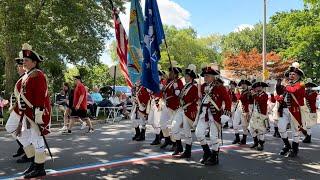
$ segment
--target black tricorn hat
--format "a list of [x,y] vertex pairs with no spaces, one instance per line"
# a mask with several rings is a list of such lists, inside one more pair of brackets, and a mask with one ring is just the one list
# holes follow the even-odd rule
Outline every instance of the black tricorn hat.
[[261,87],[269,87],[267,83],[263,82],[255,82],[252,86],[252,88]]
[[187,68],[185,70],[185,74],[186,74],[193,78],[194,79],[198,78],[198,75],[196,73],[196,66],[193,64],[189,64]]
[[247,84],[245,85],[251,86],[252,85],[250,81],[248,80],[243,79],[239,81],[241,82],[238,83],[238,86],[241,86],[243,84]]
[[23,58],[27,58],[32,60],[35,61],[40,62],[44,61],[43,57],[39,55],[39,54],[32,50],[32,47],[28,44],[26,43],[22,45],[22,56]]

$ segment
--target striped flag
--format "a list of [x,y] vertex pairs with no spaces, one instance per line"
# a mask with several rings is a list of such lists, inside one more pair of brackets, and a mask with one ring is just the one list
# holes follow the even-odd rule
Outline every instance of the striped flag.
[[122,73],[128,86],[132,87],[133,85],[130,79],[127,66],[127,62],[128,44],[128,39],[125,30],[115,9],[113,9],[113,14],[115,26],[115,33],[117,44],[117,54],[119,59],[120,67]]

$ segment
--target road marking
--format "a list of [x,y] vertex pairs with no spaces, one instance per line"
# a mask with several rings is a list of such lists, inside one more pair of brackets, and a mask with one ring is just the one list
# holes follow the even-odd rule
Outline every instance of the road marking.
[[[126,165],[136,164],[140,162],[153,161],[157,160],[158,161],[169,158],[172,158],[172,152],[166,152],[160,154],[158,153],[154,155],[148,155],[144,157],[138,158],[127,158],[119,160],[109,161],[111,162],[101,163],[102,162],[92,164],[88,164],[73,166],[57,170],[49,169],[46,170],[47,174],[47,176],[57,177],[58,176],[62,176],[66,175],[71,174],[86,172],[95,170],[99,170],[101,168],[108,169],[116,167],[118,167]],[[249,146],[231,145],[225,145],[220,147],[220,151],[233,150],[240,149],[244,147],[248,147]],[[23,179],[22,173],[18,173],[18,174],[11,176],[4,177],[0,177],[0,180],[5,179]],[[202,152],[202,148],[200,148],[192,150],[192,153],[195,154]],[[247,143],[250,144],[250,142]]]

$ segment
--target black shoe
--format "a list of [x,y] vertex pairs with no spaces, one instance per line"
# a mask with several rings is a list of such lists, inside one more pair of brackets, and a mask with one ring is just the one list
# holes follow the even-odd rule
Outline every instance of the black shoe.
[[211,156],[207,159],[208,160],[204,162],[205,165],[209,165],[210,166],[219,164],[218,153],[218,151],[216,151],[212,150]]
[[32,158],[33,160],[28,168],[29,169],[26,169],[23,173],[23,175],[26,175],[33,171],[35,167],[34,158],[35,157]]
[[13,155],[14,158],[17,157],[24,155],[25,151],[24,153],[23,145],[17,140],[16,140],[19,146],[18,150],[17,150],[16,154]]
[[210,131],[208,131],[206,135],[204,136],[208,138],[209,136],[210,138]]
[[156,134],[156,136],[154,140],[150,145],[159,145],[161,143],[160,140],[160,134]]
[[42,164],[36,164],[35,162],[34,169],[34,170],[24,176],[24,178],[29,179],[29,178],[33,178],[37,177],[46,176],[46,173],[44,167],[44,163]]
[[162,144],[160,148],[163,149],[167,147],[168,145],[172,145],[173,143],[170,138],[171,137],[165,137],[165,141],[163,145]]
[[284,147],[280,152],[279,154],[284,156],[290,151],[291,147],[290,143],[289,142],[288,138],[282,138],[282,139],[284,143]]
[[259,142],[257,137],[253,137],[254,142],[252,146],[249,147],[252,149],[257,147]]
[[191,151],[192,145],[186,144],[185,149],[185,150],[179,158],[191,158]]
[[224,128],[228,128],[229,127],[228,122],[226,122],[223,127]]
[[257,147],[258,152],[259,151],[263,151],[264,149],[264,142],[266,141],[262,141],[260,139]]
[[142,129],[139,137],[135,139],[137,140],[135,141],[144,141],[145,139],[145,137],[146,129]]
[[159,139],[161,143],[162,138],[163,139],[164,138],[162,130],[161,129]]
[[132,140],[136,140],[140,135],[140,129],[141,128],[137,127],[135,129],[135,134],[132,138]]
[[280,134],[278,130],[278,127],[274,127],[274,132],[273,137],[281,138]]
[[211,152],[209,147],[206,143],[206,145],[201,145],[204,152],[202,159],[200,159],[200,163],[203,164],[206,162],[211,155]]
[[232,143],[233,144],[241,143],[240,142],[240,138],[239,133],[237,133],[235,134],[235,138]]
[[244,133],[240,142],[241,145],[245,145],[246,143],[247,134],[246,136]]
[[174,156],[179,154],[183,152],[183,148],[181,140],[176,140],[176,145],[174,151],[172,155]]
[[296,157],[298,153],[299,149],[298,148],[299,144],[295,142],[292,142],[292,150],[291,148],[288,154],[288,157]]
[[311,135],[306,135],[305,139],[301,142],[305,143],[311,143]]
[[25,155],[23,156],[19,159],[17,159],[16,163],[25,163],[32,162],[33,159],[31,158],[29,158]]

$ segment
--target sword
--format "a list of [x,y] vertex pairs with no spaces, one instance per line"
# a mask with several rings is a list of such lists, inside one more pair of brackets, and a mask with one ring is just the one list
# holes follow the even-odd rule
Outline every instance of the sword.
[[41,130],[41,126],[35,122],[35,109],[33,109],[33,120],[38,127],[41,135],[43,138],[46,148],[47,148],[52,161],[54,161],[50,148],[46,139],[42,131]]

